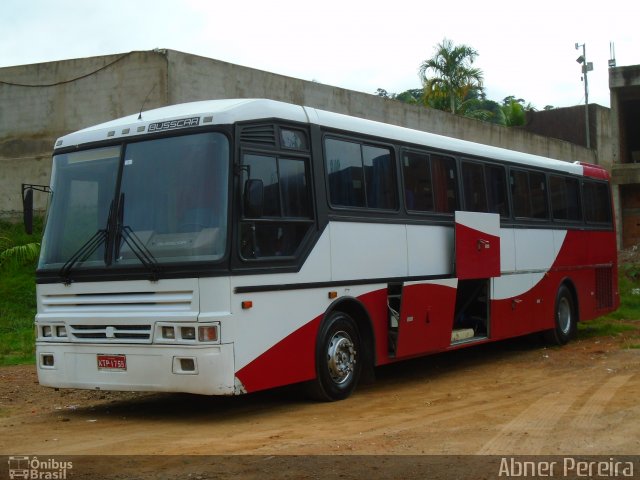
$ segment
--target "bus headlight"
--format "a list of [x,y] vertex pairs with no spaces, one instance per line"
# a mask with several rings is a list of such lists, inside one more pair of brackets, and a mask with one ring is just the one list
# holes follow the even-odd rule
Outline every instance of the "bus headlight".
[[56,329],[56,336],[59,337],[65,338],[67,337],[67,333],[66,328],[65,326],[57,326]]
[[171,339],[171,340],[175,339],[175,328],[172,326],[162,326],[162,338],[165,339]]
[[220,322],[210,322],[206,323],[173,324],[159,324],[155,326],[154,342],[162,344],[187,345],[210,344],[219,344],[221,340],[221,329]]
[[181,327],[181,338],[184,340],[195,340],[196,336],[195,331],[195,327]]
[[49,325],[45,325],[43,326],[42,327],[42,336],[47,338],[52,337],[52,327]]

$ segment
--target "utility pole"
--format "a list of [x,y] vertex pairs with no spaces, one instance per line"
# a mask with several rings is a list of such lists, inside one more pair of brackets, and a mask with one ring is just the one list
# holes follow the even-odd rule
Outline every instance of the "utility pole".
[[575,43],[576,51],[582,46],[582,55],[575,60],[582,65],[582,69],[583,77],[580,79],[584,81],[585,101],[585,121],[586,143],[586,148],[590,149],[590,139],[589,116],[588,93],[588,77],[587,72],[593,70],[593,62],[587,62],[586,55],[586,44],[581,44]]

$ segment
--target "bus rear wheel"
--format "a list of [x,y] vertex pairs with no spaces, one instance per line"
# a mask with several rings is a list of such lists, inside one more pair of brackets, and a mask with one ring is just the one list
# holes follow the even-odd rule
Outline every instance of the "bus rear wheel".
[[554,345],[563,345],[567,343],[575,336],[577,329],[577,311],[573,296],[566,285],[561,285],[556,296],[555,309],[555,319],[554,328],[546,332],[546,338],[548,342]]
[[333,401],[345,399],[353,392],[359,380],[362,367],[361,356],[361,344],[360,337],[355,321],[347,314],[339,311],[335,311],[330,313],[323,323],[317,337],[316,350],[316,379],[310,385],[310,394],[317,399],[327,401]]

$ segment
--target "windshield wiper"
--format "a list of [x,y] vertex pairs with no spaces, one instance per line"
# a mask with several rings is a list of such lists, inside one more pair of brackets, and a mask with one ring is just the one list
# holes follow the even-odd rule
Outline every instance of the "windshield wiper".
[[[80,247],[66,262],[59,271],[59,275],[64,278],[65,284],[69,285],[72,281],[70,273],[74,266],[87,260],[101,245],[105,245],[104,262],[106,266],[112,265],[114,259],[118,258],[122,242],[126,243],[141,263],[151,274],[150,281],[157,281],[160,273],[159,263],[151,252],[129,226],[123,226],[124,208],[124,193],[121,193],[116,215],[115,211],[114,200],[111,204],[106,228],[97,230],[95,234],[84,243]],[[110,232],[116,232],[112,238]]]
[[89,258],[101,245],[105,244],[105,252],[104,261],[107,266],[111,263],[109,252],[109,243],[112,218],[114,211],[114,200],[112,200],[109,211],[106,228],[97,230],[95,234],[84,243],[80,247],[67,261],[59,271],[59,275],[65,279],[65,284],[69,285],[72,281],[70,273],[75,264],[83,262]]
[[128,246],[143,265],[151,273],[151,281],[158,281],[160,270],[159,263],[151,252],[129,226],[121,226],[117,234],[116,243],[118,250],[122,239]]
[[125,194],[121,192],[116,221],[115,250],[115,258],[118,259],[120,255],[120,250],[122,242],[124,241],[142,264],[151,274],[151,281],[158,281],[160,270],[159,263],[151,252],[135,233],[131,227],[123,225],[124,214]]
[[59,271],[59,275],[65,279],[65,284],[69,285],[72,280],[70,274],[71,270],[76,263],[83,262],[89,258],[101,245],[106,244],[108,237],[108,233],[107,229],[98,229],[96,233],[83,244],[67,261]]

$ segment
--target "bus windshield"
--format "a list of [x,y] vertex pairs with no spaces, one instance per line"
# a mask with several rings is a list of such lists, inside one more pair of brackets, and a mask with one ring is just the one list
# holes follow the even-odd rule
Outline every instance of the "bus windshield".
[[229,147],[227,138],[222,134],[209,132],[143,141],[123,145],[55,155],[53,159],[51,203],[45,229],[39,269],[78,269],[140,265],[143,257],[153,259],[154,264],[171,264],[198,261],[215,261],[223,257],[226,250],[229,170]]

